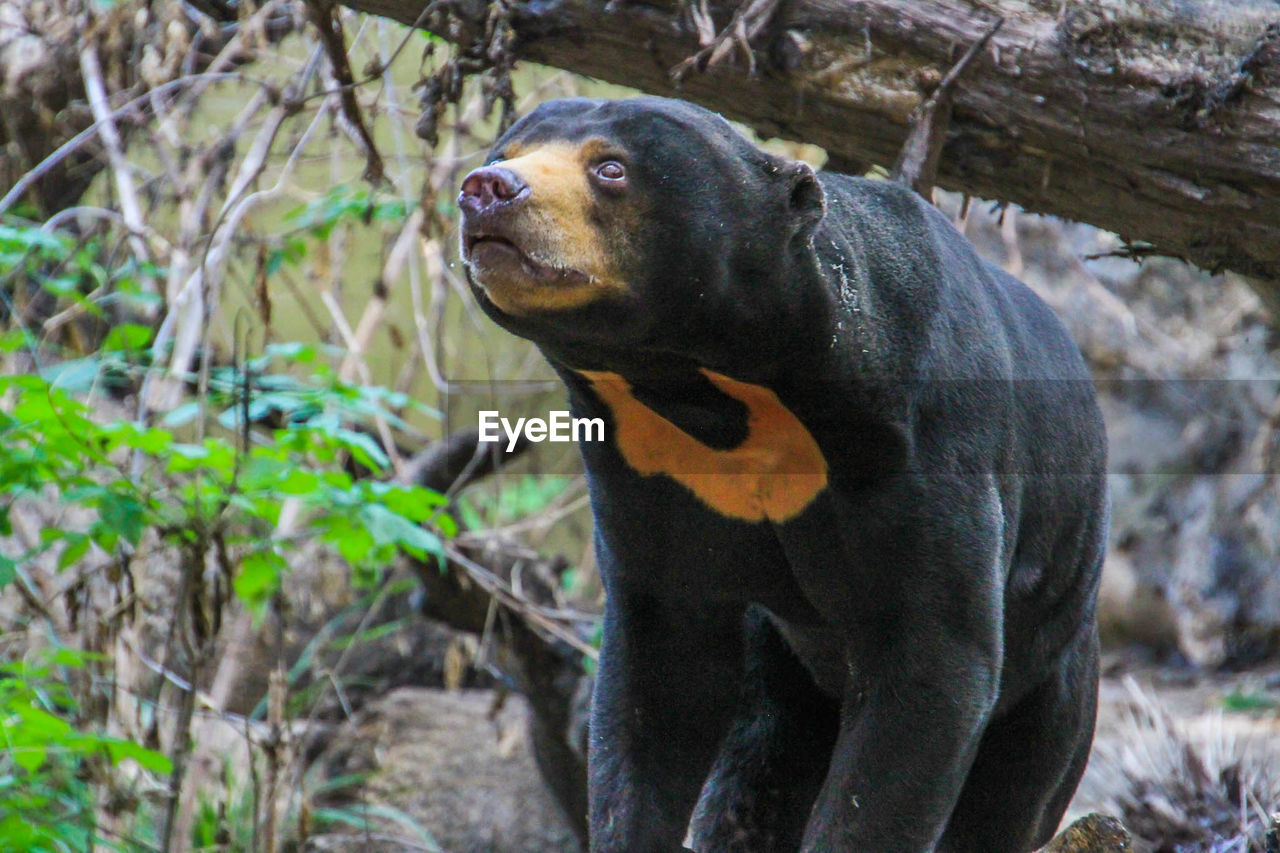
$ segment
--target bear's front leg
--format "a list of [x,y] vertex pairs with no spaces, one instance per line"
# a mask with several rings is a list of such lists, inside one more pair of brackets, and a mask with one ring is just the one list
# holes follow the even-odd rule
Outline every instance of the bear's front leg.
[[829,758],[839,729],[838,700],[822,692],[802,662],[794,654],[765,610],[751,607],[745,619],[745,662],[742,689],[735,714],[692,817],[687,847],[701,853],[794,853],[800,846],[812,805],[825,778]]
[[741,673],[742,643],[742,609],[720,608],[659,600],[648,595],[610,589],[592,712],[589,764],[589,811],[591,850],[595,853],[671,853],[682,850],[688,821],[732,712]]
[[855,503],[832,500],[806,521],[838,534],[821,543],[809,528],[796,526],[785,541],[797,579],[821,613],[840,646],[847,678],[840,690],[840,722],[826,777],[813,807],[800,849],[804,853],[872,853],[921,853],[934,850],[945,831],[1000,696],[1004,660],[1005,576],[1002,558],[1004,525],[1001,498],[995,488],[979,489],[967,478],[914,478]]
[[804,853],[827,853],[831,850],[882,850],[894,853],[924,853],[934,849],[947,825],[995,701],[998,674],[981,655],[961,661],[953,650],[944,666],[932,661],[897,672],[883,672],[846,695],[835,751],[801,846]]
[[851,685],[842,706],[840,731],[824,785],[814,806],[801,849],[805,853],[828,853],[832,851],[891,851],[895,853],[923,853],[934,850],[957,801],[998,694],[999,660],[980,650],[956,647],[942,650],[935,646],[925,659],[924,648],[894,655]]

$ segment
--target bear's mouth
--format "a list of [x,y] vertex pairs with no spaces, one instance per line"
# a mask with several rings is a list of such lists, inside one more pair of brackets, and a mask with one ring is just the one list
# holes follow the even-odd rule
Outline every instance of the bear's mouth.
[[482,252],[491,249],[513,252],[523,257],[513,242],[504,237],[486,234],[467,234],[464,239],[464,257],[469,260],[475,253],[478,247],[482,247]]
[[463,241],[463,258],[481,285],[487,285],[495,279],[503,283],[516,279],[530,284],[550,286],[577,285],[591,283],[591,276],[575,269],[542,262],[532,257],[504,235],[477,232],[465,234]]

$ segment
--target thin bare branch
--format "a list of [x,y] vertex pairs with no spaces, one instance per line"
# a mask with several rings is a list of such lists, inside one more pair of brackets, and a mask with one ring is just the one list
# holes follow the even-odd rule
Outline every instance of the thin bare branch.
[[339,85],[339,95],[342,116],[354,130],[365,157],[364,179],[375,186],[385,181],[385,168],[380,154],[365,124],[360,107],[355,95],[355,82],[347,55],[339,8],[328,0],[306,0],[305,4],[310,18],[318,30],[334,76]]
[[[103,122],[97,119],[93,124],[64,143],[24,175],[0,200],[0,215],[6,212],[34,186],[38,181],[67,157],[74,153],[99,134]],[[107,116],[113,121],[130,114],[156,94],[176,90],[205,79],[216,81],[248,79],[238,72],[211,72],[196,74],[170,81],[130,100],[120,107],[109,112]]]
[[909,186],[926,199],[931,201],[943,147],[946,141],[954,101],[955,87],[960,77],[1005,22],[1002,17],[997,19],[950,70],[940,82],[937,87],[911,114],[909,132],[892,171],[893,178]]
[[[80,51],[80,65],[87,95],[111,169],[119,199],[121,216],[129,232],[128,239],[135,256],[141,261],[152,260],[150,248],[140,235],[144,232],[145,226],[130,166],[124,155],[123,144],[110,109],[103,81],[102,70],[96,46],[91,41]],[[145,293],[156,293],[156,283],[151,275],[145,274],[141,277],[141,287]]]

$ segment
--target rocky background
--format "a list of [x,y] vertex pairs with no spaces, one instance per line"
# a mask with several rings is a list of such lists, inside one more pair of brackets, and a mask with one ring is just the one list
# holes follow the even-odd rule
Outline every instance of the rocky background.
[[1151,258],[1141,263],[1104,256],[1121,248],[1118,239],[1094,229],[1007,210],[1003,223],[983,209],[967,231],[985,255],[1026,280],[1064,319],[1094,371],[1108,428],[1113,516],[1100,619],[1109,643],[1139,642],[1164,659],[1204,667],[1245,666],[1274,655],[1280,644],[1280,497],[1275,488],[1277,465],[1276,427],[1280,420],[1280,337],[1255,294],[1231,274],[1213,277],[1170,259]]

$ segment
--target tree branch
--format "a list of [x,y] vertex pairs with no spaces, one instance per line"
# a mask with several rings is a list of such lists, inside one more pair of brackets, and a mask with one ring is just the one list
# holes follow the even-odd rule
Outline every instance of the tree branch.
[[[86,92],[96,124],[100,127],[99,135],[103,142],[118,193],[122,218],[129,232],[128,239],[134,255],[139,261],[152,259],[152,254],[143,235],[146,228],[129,164],[125,157],[122,142],[110,109],[102,75],[102,70],[96,46],[90,43],[80,51],[80,63]],[[153,276],[145,274],[140,277],[144,293],[156,294],[156,284]]]
[[[1280,29],[1271,0],[1130,5],[1113,0],[1073,0],[1065,4],[951,0],[791,0],[777,8],[754,44],[759,74],[725,61],[675,82],[670,70],[702,48],[698,27],[670,0],[601,3],[596,0],[517,0],[509,5],[517,57],[696,102],[755,127],[760,133],[819,144],[840,162],[891,165],[904,144],[910,117],[965,46],[977,43],[997,16],[1007,23],[971,65],[956,99],[938,167],[937,185],[1098,226],[1215,272],[1228,268],[1253,278],[1260,292],[1280,292]],[[483,0],[455,0],[427,19],[426,28],[465,47],[478,43],[488,9]],[[344,0],[352,7],[412,23],[423,9],[420,0]],[[707,15],[719,22],[730,21],[739,4],[710,2]]]
[[356,140],[364,150],[366,162],[363,178],[375,187],[385,181],[385,172],[382,158],[364,122],[354,87],[354,78],[347,55],[341,20],[330,0],[309,0],[305,5],[311,19],[316,28],[329,60],[333,75],[340,87],[339,101],[343,117],[352,127]]
[[895,180],[905,183],[926,199],[931,201],[947,130],[950,124],[956,84],[963,73],[1004,23],[1004,18],[999,18],[976,43],[972,45],[927,98],[914,111],[910,120],[907,138],[895,163],[892,174]]

